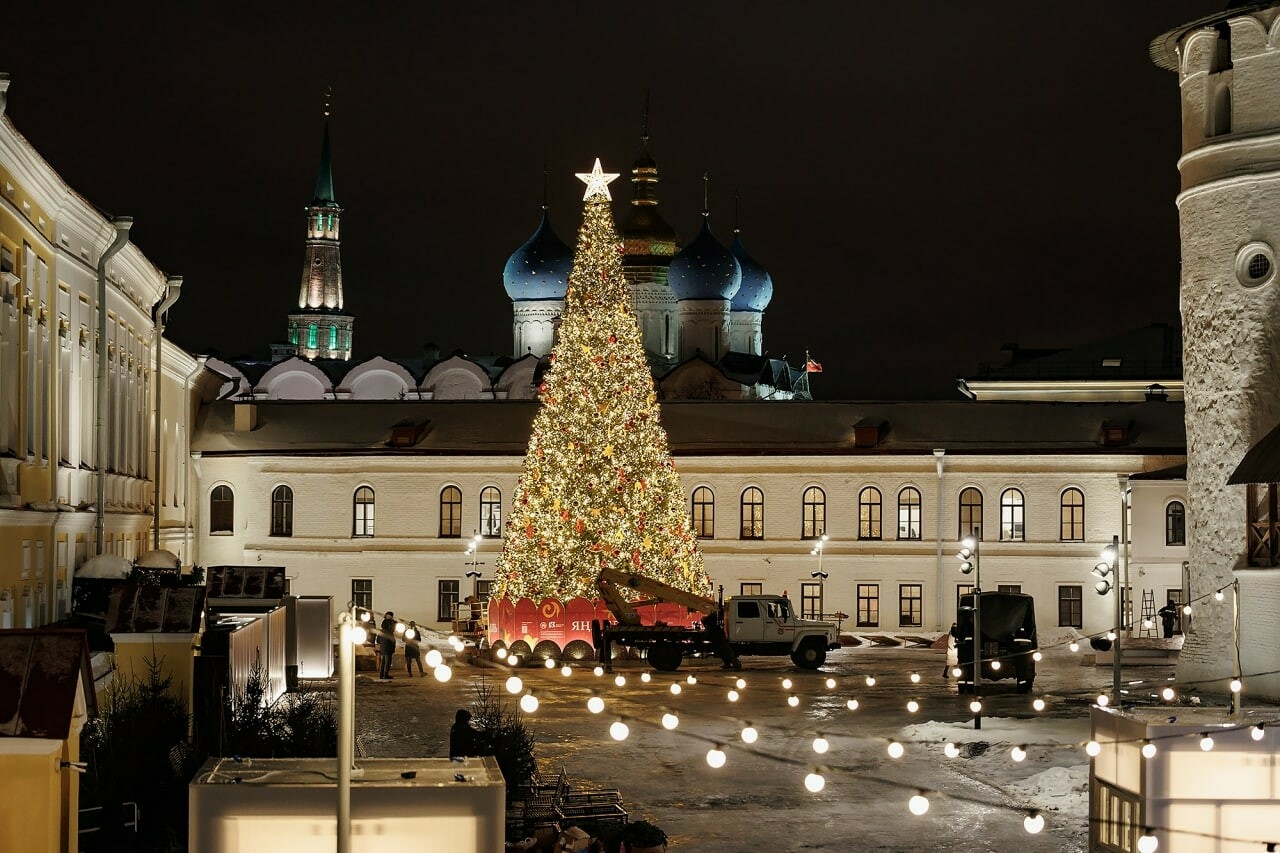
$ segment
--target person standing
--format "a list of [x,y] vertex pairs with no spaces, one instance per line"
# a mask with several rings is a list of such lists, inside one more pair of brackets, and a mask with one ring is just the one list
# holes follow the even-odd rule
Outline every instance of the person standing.
[[387,681],[391,680],[391,665],[396,646],[395,631],[396,623],[393,612],[387,611],[380,625],[379,647],[380,661],[379,680]]
[[406,667],[409,677],[413,677],[413,663],[417,664],[419,677],[424,675],[420,654],[419,636],[420,632],[415,621],[410,621],[404,635],[404,651]]
[[1177,608],[1174,601],[1170,598],[1165,606],[1159,609],[1158,614],[1161,618],[1164,638],[1172,638],[1174,634],[1174,628],[1177,617]]
[[458,709],[455,715],[455,721],[450,730],[449,749],[449,758],[458,759],[477,754],[477,738],[478,732],[471,726],[470,721],[472,717],[471,713],[465,709]]

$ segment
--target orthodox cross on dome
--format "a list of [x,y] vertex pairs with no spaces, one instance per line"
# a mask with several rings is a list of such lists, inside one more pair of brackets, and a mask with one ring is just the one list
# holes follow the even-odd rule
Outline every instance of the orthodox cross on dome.
[[611,200],[611,195],[608,189],[608,184],[619,177],[619,173],[603,173],[600,160],[596,158],[592,172],[588,173],[576,173],[576,177],[587,185],[583,200],[588,200],[597,195],[603,196],[607,200]]

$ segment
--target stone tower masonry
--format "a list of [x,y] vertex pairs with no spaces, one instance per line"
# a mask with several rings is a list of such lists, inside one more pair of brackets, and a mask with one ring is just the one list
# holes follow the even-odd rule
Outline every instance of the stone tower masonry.
[[1196,603],[1178,668],[1178,682],[1206,682],[1200,690],[1225,693],[1236,662],[1231,591],[1216,605],[1212,593],[1238,579],[1240,586],[1240,664],[1247,696],[1280,697],[1280,675],[1270,675],[1280,659],[1280,566],[1259,566],[1246,555],[1249,487],[1227,485],[1227,480],[1250,447],[1280,422],[1280,289],[1275,251],[1280,241],[1280,5],[1233,3],[1230,9],[1163,34],[1150,45],[1155,63],[1178,74],[1182,117],[1181,189],[1177,197],[1181,244],[1180,310],[1183,323],[1188,506],[1189,596]]

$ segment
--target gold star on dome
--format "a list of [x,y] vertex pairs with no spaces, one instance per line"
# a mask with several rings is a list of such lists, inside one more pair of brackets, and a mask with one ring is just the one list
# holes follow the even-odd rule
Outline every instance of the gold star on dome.
[[616,173],[602,173],[600,159],[596,158],[592,173],[576,173],[576,177],[586,183],[586,189],[583,200],[587,200],[597,195],[602,195],[606,200],[611,200],[611,195],[608,189],[608,184],[620,176]]

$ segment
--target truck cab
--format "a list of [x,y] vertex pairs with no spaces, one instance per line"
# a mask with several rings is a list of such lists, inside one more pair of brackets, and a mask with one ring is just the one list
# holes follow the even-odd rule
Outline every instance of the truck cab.
[[790,654],[797,667],[816,668],[825,663],[826,651],[839,647],[836,625],[832,623],[796,618],[791,601],[785,597],[769,595],[735,596],[726,602],[725,619],[727,639],[738,654],[753,655],[773,655]]

